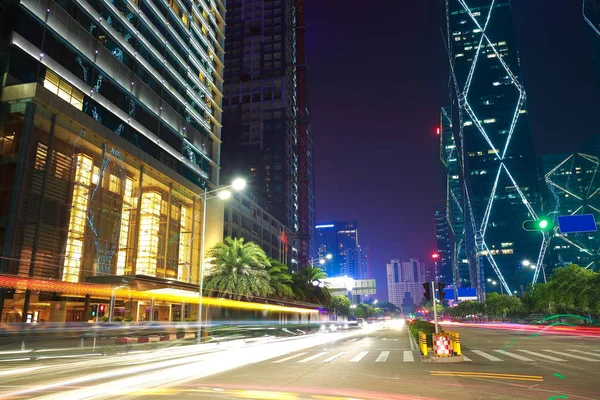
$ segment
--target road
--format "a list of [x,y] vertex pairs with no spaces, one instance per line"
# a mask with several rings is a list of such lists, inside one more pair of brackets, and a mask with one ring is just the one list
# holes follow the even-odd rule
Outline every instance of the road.
[[567,334],[550,334],[501,325],[496,327],[452,326],[461,336],[466,362],[459,364],[425,363],[411,343],[406,329],[388,330],[368,330],[310,335],[289,339],[269,338],[253,343],[235,342],[224,344],[191,345],[140,353],[68,360],[47,359],[33,362],[16,362],[0,365],[0,398],[80,399],[127,398],[162,399],[185,398],[220,399],[461,399],[600,399],[600,338]]

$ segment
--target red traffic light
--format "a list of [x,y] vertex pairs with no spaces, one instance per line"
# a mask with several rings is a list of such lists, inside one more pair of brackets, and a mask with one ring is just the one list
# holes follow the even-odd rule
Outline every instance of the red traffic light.
[[440,127],[437,127],[436,130],[436,134],[439,135],[440,135],[440,131],[441,131]]
[[433,254],[432,252],[431,258],[435,260],[437,260],[440,256],[440,254],[436,252],[434,252]]
[[98,308],[98,315],[99,317],[103,317],[105,315],[106,309],[106,305],[104,304],[100,304]]

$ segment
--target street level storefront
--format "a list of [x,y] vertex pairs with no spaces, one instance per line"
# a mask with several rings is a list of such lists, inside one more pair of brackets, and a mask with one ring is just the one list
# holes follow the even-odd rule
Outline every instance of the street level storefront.
[[[115,277],[143,276],[155,279],[167,288],[172,282],[197,290],[200,259],[201,222],[204,208],[198,197],[203,189],[144,151],[144,137],[140,136],[138,147],[73,106],[71,102],[57,96],[41,85],[34,83],[3,88],[0,109],[0,242],[2,246],[0,273],[11,276],[36,278],[77,285],[96,277],[111,276]],[[66,294],[52,287],[35,290],[16,286],[0,288],[0,322],[84,321],[88,319],[86,308],[93,297],[93,293]],[[197,317],[197,308],[174,301],[159,301],[150,306],[149,298],[136,302],[117,302],[114,316],[128,316],[133,320],[178,320]],[[206,249],[222,240],[223,224],[223,206],[215,201],[209,205],[206,220]],[[116,286],[110,283],[109,292]]]

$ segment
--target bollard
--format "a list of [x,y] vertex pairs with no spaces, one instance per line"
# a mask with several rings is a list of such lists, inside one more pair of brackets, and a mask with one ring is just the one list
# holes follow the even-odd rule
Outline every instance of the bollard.
[[427,343],[427,338],[426,334],[422,332],[418,332],[419,340],[419,345],[421,352],[423,356],[427,356],[428,352]]
[[458,356],[462,355],[460,342],[460,338],[458,333],[455,333],[454,344],[453,348],[454,354]]

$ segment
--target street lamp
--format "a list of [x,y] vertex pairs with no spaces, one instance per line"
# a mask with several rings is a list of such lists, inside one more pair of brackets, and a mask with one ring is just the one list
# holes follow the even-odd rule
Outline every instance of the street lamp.
[[[526,267],[530,266],[529,267],[534,270],[537,268],[537,265],[532,263],[528,260],[523,260],[522,263],[523,266]],[[543,274],[544,282],[545,283],[547,283],[546,275],[545,270],[545,265],[542,263],[541,265]]]
[[325,257],[320,257],[312,259],[309,261],[309,265],[313,266],[314,268],[314,263],[318,261],[320,265],[324,265],[325,264],[327,260],[331,260],[333,258],[332,254],[329,253],[324,256]]
[[204,262],[205,256],[205,236],[206,226],[207,202],[212,199],[217,198],[222,200],[226,200],[230,198],[232,194],[229,189],[240,191],[246,187],[246,180],[239,178],[232,180],[231,185],[215,189],[210,191],[205,188],[203,193],[200,197],[203,205],[201,245],[200,254],[199,286],[199,298],[198,321],[198,340],[202,339],[201,338],[202,312],[203,302],[202,292],[203,288]]

